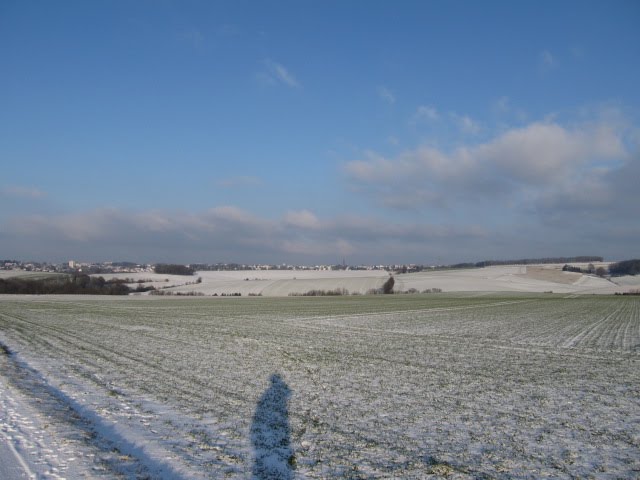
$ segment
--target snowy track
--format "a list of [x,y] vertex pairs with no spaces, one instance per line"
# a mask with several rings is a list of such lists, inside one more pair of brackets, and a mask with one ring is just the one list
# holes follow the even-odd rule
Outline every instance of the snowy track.
[[[640,475],[640,300],[630,297],[567,297],[513,294],[504,296],[426,295],[328,298],[154,299],[94,299],[78,297],[4,298],[0,301],[0,340],[13,354],[3,356],[3,410],[20,414],[2,417],[3,430],[26,452],[28,465],[44,479],[60,476],[182,478],[260,478],[263,468],[293,478],[424,478],[453,474],[460,478],[510,478],[571,477],[630,478]],[[276,421],[269,423],[273,412],[278,412]]]

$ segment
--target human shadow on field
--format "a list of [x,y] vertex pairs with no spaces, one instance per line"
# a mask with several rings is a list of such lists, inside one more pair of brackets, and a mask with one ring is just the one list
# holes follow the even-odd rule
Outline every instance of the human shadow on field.
[[291,391],[279,374],[273,374],[270,378],[270,385],[260,398],[257,404],[251,427],[251,437],[253,445],[255,458],[252,472],[254,479],[264,480],[269,479],[279,479],[288,480],[293,479],[293,473],[295,466],[295,455],[290,443],[290,433],[288,403]]

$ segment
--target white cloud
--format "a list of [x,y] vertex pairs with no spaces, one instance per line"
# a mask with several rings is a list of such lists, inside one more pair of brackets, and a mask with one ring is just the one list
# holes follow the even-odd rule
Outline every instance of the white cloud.
[[503,200],[505,195],[510,196],[512,202],[527,200],[540,201],[574,180],[601,175],[602,169],[614,169],[627,158],[621,132],[605,124],[595,124],[572,128],[563,127],[555,123],[533,123],[524,127],[511,129],[484,143],[460,147],[450,152],[428,147],[423,147],[389,158],[369,152],[364,159],[348,162],[344,168],[348,178],[355,187],[373,195],[379,203],[389,206],[412,208],[427,205],[438,207],[454,205],[472,198],[490,201],[498,197]]
[[637,183],[640,176],[640,155],[631,138],[637,129],[621,121],[607,122],[607,116],[598,120],[568,126],[555,122],[535,122],[519,128],[511,128],[481,143],[462,145],[449,151],[428,147],[421,147],[393,156],[383,156],[369,151],[363,158],[344,164],[344,173],[352,190],[371,199],[372,203],[411,218],[457,219],[463,227],[473,222],[484,226],[485,239],[493,245],[502,245],[492,255],[485,241],[480,241],[474,249],[468,242],[456,243],[451,238],[451,249],[471,247],[475,258],[497,255],[503,258],[521,253],[529,256],[533,248],[542,248],[541,253],[567,254],[567,247],[572,251],[591,252],[611,258],[626,258],[637,250],[637,239],[628,225],[637,217],[640,193]]
[[581,129],[570,130],[554,124],[533,123],[526,127],[508,131],[493,141],[479,147],[475,151],[479,159],[493,164],[513,179],[527,183],[550,182],[557,178],[564,179],[569,175],[574,174],[578,168],[595,160],[621,158],[625,153],[620,136],[607,126],[589,127]]
[[261,74],[261,78],[265,79],[267,82],[275,84],[277,83],[285,85],[292,88],[299,88],[300,84],[294,75],[283,65],[267,58],[263,63],[267,70]]
[[299,211],[291,211],[286,214],[284,220],[286,224],[291,226],[298,227],[304,229],[317,229],[321,227],[321,223],[315,214],[307,210],[301,210]]
[[380,99],[391,105],[395,104],[396,100],[396,98],[393,92],[387,88],[383,86],[379,86],[377,89],[377,92]]
[[[426,244],[469,241],[485,234],[480,228],[395,222],[362,216],[344,216],[322,219],[310,210],[289,211],[279,219],[272,220],[260,217],[234,206],[221,206],[199,213],[159,211],[128,212],[120,209],[101,209],[61,215],[33,215],[16,217],[7,224],[0,224],[0,234],[6,254],[20,256],[21,249],[29,249],[25,255],[31,258],[40,256],[70,258],[89,257],[95,259],[134,258],[139,261],[231,261],[254,262],[260,261],[337,262],[345,255],[362,262],[383,259],[399,261],[407,256],[422,253]],[[400,251],[392,245],[403,245]]]
[[6,186],[0,190],[0,196],[9,197],[22,198],[33,199],[37,199],[42,198],[46,196],[45,192],[39,189],[33,187],[29,187],[19,186],[14,185],[12,186]]

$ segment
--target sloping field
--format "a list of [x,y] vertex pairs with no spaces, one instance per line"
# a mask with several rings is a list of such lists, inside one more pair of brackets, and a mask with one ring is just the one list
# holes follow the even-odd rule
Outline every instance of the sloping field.
[[[40,414],[28,418],[10,413],[0,416],[0,429],[40,462],[31,467],[45,478],[88,475],[165,478],[498,478],[636,478],[640,473],[640,298],[630,297],[531,295],[440,295],[201,299],[169,298],[5,297],[0,300],[0,340],[10,354],[0,355],[3,388],[0,399],[14,413],[16,398],[30,399],[28,408]],[[71,452],[46,445],[73,445]]]
[[473,269],[430,271],[396,276],[396,289],[405,290],[412,288],[422,291],[429,288],[439,288],[446,292],[535,292],[539,293],[551,291],[555,293],[613,293],[617,291],[627,291],[624,287],[619,287],[606,279],[578,274],[573,274],[560,271],[561,266],[501,266]]
[[527,278],[535,279],[550,282],[564,284],[574,284],[584,276],[580,273],[576,273],[567,271],[563,271],[559,268],[534,266],[527,266],[524,273],[519,274]]
[[631,276],[627,274],[626,276],[616,277],[612,278],[612,282],[618,285],[625,286],[629,286],[637,288],[640,288],[640,275]]
[[[253,295],[274,296],[287,296],[291,294],[303,294],[311,290],[324,290],[347,289],[349,293],[364,294],[370,290],[381,287],[389,274],[384,271],[358,271],[270,270],[262,271],[208,271],[198,272],[193,276],[181,276],[150,273],[120,274],[104,275],[105,278],[131,278],[136,281],[141,280],[145,281],[144,285],[152,285],[158,289],[164,289],[168,292],[179,293],[194,292],[208,296],[239,293],[243,296]],[[195,283],[198,278],[202,279],[200,283]],[[136,284],[131,284],[134,289]]]
[[[373,289],[380,288],[389,275],[386,271],[349,271],[270,270],[266,271],[214,271],[198,272],[193,276],[158,275],[151,273],[105,275],[106,278],[118,277],[139,280],[151,280],[144,284],[175,293],[196,292],[206,296],[239,293],[243,296],[253,295],[272,296],[287,296],[291,294],[303,294],[311,290],[325,290],[346,289],[351,293],[364,294]],[[562,265],[542,265],[538,266],[498,266],[475,269],[432,271],[395,275],[395,290],[400,292],[415,289],[421,292],[428,289],[438,288],[446,292],[548,292],[572,294],[609,294],[626,291],[637,284],[633,278],[615,283],[604,278],[561,271]],[[202,283],[195,283],[199,277]]]

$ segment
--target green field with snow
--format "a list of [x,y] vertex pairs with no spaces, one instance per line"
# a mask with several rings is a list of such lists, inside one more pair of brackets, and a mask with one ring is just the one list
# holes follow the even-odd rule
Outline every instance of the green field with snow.
[[[89,431],[86,442],[75,443],[73,463],[40,449],[41,465],[62,475],[87,469],[100,477],[118,473],[167,478],[267,478],[265,471],[284,478],[424,478],[454,475],[458,478],[632,478],[640,475],[640,297],[500,294],[459,294],[294,298],[172,298],[4,297],[0,299],[0,340],[12,354],[2,356],[6,393],[26,399],[38,388],[49,393],[30,400],[36,430],[47,420],[47,435],[60,442],[81,426]],[[3,416],[2,427],[28,444],[27,428],[18,417]],[[66,402],[71,413],[52,417],[49,411]]]

